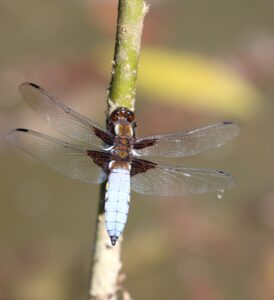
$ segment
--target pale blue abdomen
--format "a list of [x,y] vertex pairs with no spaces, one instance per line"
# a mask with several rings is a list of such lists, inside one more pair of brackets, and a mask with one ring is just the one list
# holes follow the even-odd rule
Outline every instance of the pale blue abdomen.
[[129,207],[130,195],[130,170],[120,167],[111,169],[108,177],[108,181],[106,194],[105,205],[105,209],[106,227],[112,243],[114,246],[122,232],[126,224]]

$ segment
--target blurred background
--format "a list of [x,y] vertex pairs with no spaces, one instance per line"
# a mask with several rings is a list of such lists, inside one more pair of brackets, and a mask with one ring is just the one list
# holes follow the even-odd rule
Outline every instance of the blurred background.
[[[151,0],[150,11],[145,20],[137,94],[136,113],[139,135],[185,130],[224,120],[233,120],[241,126],[240,136],[221,148],[185,160],[185,166],[217,168],[227,170],[237,178],[238,186],[225,192],[220,201],[215,193],[183,198],[154,198],[133,194],[128,222],[125,230],[122,258],[127,288],[134,299],[237,300],[274,300],[274,167],[273,163],[274,141],[273,135],[274,117],[274,3],[270,1],[219,1],[191,1]],[[74,181],[52,170],[9,144],[5,138],[10,129],[18,127],[30,128],[50,135],[57,136],[24,102],[18,91],[18,85],[24,81],[32,81],[46,88],[72,108],[99,123],[104,124],[106,105],[106,91],[109,82],[114,43],[117,1],[83,1],[0,0],[0,163],[1,167],[0,212],[0,300],[59,300],[86,299],[99,187]]]

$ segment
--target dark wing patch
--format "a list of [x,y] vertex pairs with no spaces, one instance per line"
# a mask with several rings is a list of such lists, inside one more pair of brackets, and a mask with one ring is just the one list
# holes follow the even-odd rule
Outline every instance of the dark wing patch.
[[111,154],[109,153],[93,150],[88,150],[87,153],[88,156],[93,159],[94,163],[95,163],[99,166],[107,173],[108,173],[109,169],[109,164],[111,160]]
[[155,168],[155,167],[157,164],[150,161],[141,159],[133,158],[131,162],[131,176],[133,176],[140,173],[144,173],[151,169]]
[[157,144],[158,139],[156,138],[145,138],[137,140],[134,144],[134,149],[137,150],[138,150],[148,147],[155,145],[156,142]]
[[108,132],[102,130],[98,128],[94,127],[93,130],[93,131],[97,137],[101,139],[105,144],[109,145],[113,145],[115,140],[115,137],[111,134]]

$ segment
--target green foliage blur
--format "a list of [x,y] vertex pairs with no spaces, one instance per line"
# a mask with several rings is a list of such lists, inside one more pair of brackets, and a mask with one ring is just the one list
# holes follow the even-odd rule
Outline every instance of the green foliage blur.
[[[233,120],[241,126],[241,135],[227,145],[198,156],[185,159],[185,166],[225,169],[235,176],[238,182],[236,187],[224,193],[220,201],[214,193],[183,198],[154,198],[133,194],[128,221],[124,235],[123,255],[123,271],[127,274],[126,285],[133,299],[236,300],[274,300],[274,139],[273,135],[274,121],[274,3],[269,1],[194,1],[156,0],[151,2],[150,11],[146,18],[142,47],[136,109],[139,135],[185,130],[224,120]],[[9,144],[5,138],[9,130],[18,127],[29,128],[61,138],[56,132],[50,128],[25,104],[18,91],[18,85],[24,81],[32,81],[46,88],[72,108],[99,123],[104,124],[107,89],[109,83],[116,21],[116,1],[81,1],[1,0],[0,5],[0,181],[0,300],[61,300],[86,299],[95,221],[99,191],[98,186],[76,182],[52,170]]]

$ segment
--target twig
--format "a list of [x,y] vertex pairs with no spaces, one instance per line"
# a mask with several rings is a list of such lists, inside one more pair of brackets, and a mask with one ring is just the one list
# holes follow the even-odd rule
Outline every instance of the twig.
[[[119,0],[118,9],[118,16],[114,57],[112,69],[112,75],[108,97],[108,108],[107,115],[109,115],[112,111],[118,107],[126,107],[134,112],[135,104],[136,84],[142,31],[144,18],[149,8],[143,0]],[[122,238],[120,237],[115,247],[111,246],[110,240],[105,228],[104,211],[104,202],[105,186],[102,186],[100,195],[95,237],[94,248],[92,254],[93,258],[89,294],[89,300],[117,300],[117,291],[122,288],[119,285],[119,274],[122,264],[120,259]],[[125,293],[129,299],[129,295]]]
[[120,0],[118,8],[118,17],[116,37],[114,61],[113,60],[112,76],[108,100],[109,112],[110,114],[116,107],[125,107],[133,111],[135,107],[135,102],[136,86],[141,38],[144,17],[148,10],[148,7],[143,0]]

